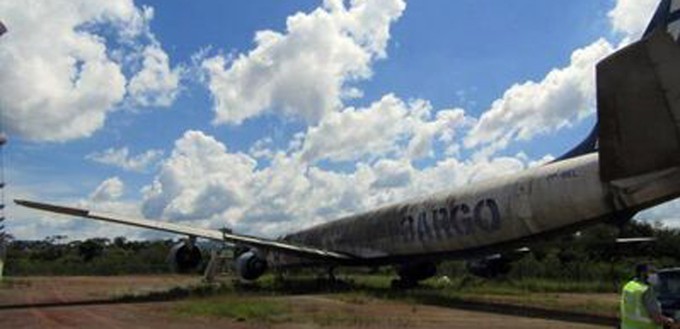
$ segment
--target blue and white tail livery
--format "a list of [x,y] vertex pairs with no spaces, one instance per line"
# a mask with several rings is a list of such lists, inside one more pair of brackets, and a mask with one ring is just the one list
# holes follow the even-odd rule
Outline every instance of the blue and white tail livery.
[[651,32],[660,27],[665,28],[676,42],[680,43],[680,0],[663,0],[659,6],[653,18],[645,32],[644,37],[648,36]]

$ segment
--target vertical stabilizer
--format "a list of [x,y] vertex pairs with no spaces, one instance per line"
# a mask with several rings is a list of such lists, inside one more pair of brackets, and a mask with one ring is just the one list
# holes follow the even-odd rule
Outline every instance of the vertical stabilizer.
[[680,33],[680,0],[662,0],[650,22],[642,38],[649,36],[657,29],[666,29],[671,34],[673,38],[677,40]]
[[599,135],[600,168],[602,180],[607,181],[641,174],[674,166],[680,165],[680,47],[677,36],[680,32],[680,0],[663,0],[659,6],[642,40],[627,46],[600,62],[597,67],[597,91]]

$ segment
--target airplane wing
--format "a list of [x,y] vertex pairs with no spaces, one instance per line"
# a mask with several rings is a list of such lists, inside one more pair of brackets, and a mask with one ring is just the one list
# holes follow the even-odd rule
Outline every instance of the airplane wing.
[[348,254],[340,253],[307,246],[298,245],[280,241],[264,239],[250,236],[226,233],[216,230],[197,228],[190,226],[158,221],[143,219],[128,218],[76,208],[62,206],[25,200],[14,200],[16,204],[27,207],[50,212],[98,220],[128,225],[167,232],[238,244],[275,251],[302,257],[320,259],[334,261],[345,261],[358,260],[359,258]]

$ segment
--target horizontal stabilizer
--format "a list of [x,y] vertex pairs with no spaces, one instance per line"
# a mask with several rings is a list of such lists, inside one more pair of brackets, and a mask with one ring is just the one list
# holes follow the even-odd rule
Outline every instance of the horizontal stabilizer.
[[665,29],[659,28],[645,38],[619,51],[600,62],[597,67],[597,90],[599,133],[600,171],[602,181],[608,181],[638,175],[680,165],[680,48],[671,34]]

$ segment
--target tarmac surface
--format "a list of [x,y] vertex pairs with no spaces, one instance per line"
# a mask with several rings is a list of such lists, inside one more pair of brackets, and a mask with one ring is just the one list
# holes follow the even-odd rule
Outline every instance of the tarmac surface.
[[[177,306],[185,302],[181,300],[168,302],[116,302],[112,297],[141,292],[166,290],[172,287],[195,284],[198,279],[179,276],[129,276],[125,277],[81,277],[33,278],[13,280],[0,286],[0,328],[92,328],[105,329],[160,328],[164,329],[187,328],[415,328],[609,328],[612,327],[547,319],[534,316],[528,317],[519,308],[515,314],[488,312],[432,306],[418,305],[410,303],[375,299],[356,301],[338,299],[328,295],[309,295],[262,297],[286,303],[306,320],[277,323],[260,323],[240,322],[235,319],[207,317],[189,317],[176,314]],[[341,315],[340,322],[336,316],[333,321],[323,320],[327,314]],[[307,321],[310,319],[322,319],[322,321]]]

